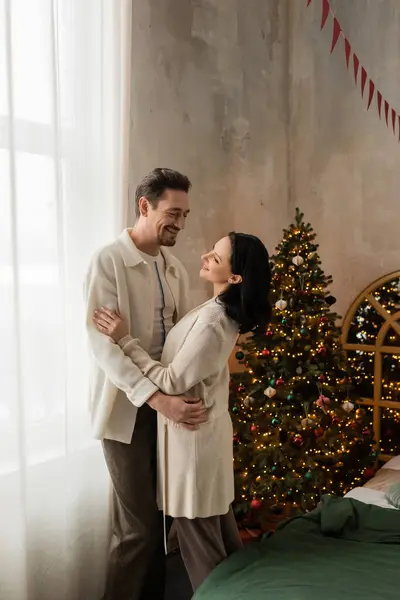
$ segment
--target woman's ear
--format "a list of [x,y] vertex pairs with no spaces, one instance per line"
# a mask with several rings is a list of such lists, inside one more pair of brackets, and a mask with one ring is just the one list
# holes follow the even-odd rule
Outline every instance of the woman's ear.
[[234,275],[232,274],[228,280],[228,284],[229,283],[234,285],[242,283],[242,276],[238,275]]

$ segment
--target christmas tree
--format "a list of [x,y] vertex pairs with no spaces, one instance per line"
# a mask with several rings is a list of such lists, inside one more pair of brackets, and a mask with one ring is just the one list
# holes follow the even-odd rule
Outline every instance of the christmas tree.
[[291,511],[306,511],[314,508],[323,494],[330,493],[341,495],[372,474],[371,466],[377,458],[372,446],[373,432],[364,409],[356,407],[340,344],[340,332],[336,324],[338,315],[330,310],[336,300],[327,292],[332,279],[323,272],[312,226],[304,222],[302,213],[297,209],[294,223],[286,230],[272,260],[273,274],[272,302],[274,307],[272,322],[266,331],[253,335],[242,343],[236,358],[245,365],[245,372],[233,376],[231,383],[231,406],[234,430],[235,468],[237,491],[235,509],[237,514],[267,506],[277,513],[290,504]]

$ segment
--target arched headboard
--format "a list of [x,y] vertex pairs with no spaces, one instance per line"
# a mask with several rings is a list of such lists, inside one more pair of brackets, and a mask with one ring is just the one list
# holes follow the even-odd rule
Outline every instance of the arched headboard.
[[360,397],[359,404],[370,414],[380,460],[386,461],[395,454],[400,454],[400,271],[396,271],[380,278],[368,286],[353,302],[344,320],[342,330],[342,342],[354,374],[353,380]]

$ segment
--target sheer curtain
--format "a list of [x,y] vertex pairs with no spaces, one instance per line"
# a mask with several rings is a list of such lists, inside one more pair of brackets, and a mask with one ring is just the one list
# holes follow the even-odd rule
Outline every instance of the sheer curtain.
[[0,433],[0,599],[9,600],[99,600],[102,594],[109,537],[109,484],[100,446],[90,438],[87,398],[88,384],[82,296],[82,283],[90,257],[96,248],[112,239],[124,223],[127,192],[127,155],[131,0],[0,0]]

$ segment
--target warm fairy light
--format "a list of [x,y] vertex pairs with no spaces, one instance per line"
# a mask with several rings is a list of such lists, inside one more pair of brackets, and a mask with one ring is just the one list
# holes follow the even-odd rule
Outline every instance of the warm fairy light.
[[[361,396],[368,398],[373,398],[375,388],[378,384],[379,403],[400,402],[400,337],[395,330],[389,329],[383,341],[383,346],[390,346],[392,351],[379,353],[358,351],[349,353],[349,360],[354,372],[354,380]],[[366,300],[359,305],[355,314],[348,333],[348,343],[362,343],[373,347],[376,343],[377,336],[385,320],[374,307]],[[379,438],[380,449],[385,454],[398,454],[400,450],[400,428],[397,408],[381,407],[379,428],[376,433]],[[372,294],[377,302],[390,314],[394,314],[400,310],[400,282],[398,278],[386,283],[375,290]],[[375,360],[382,360],[382,377],[380,382],[375,382],[374,375]]]

